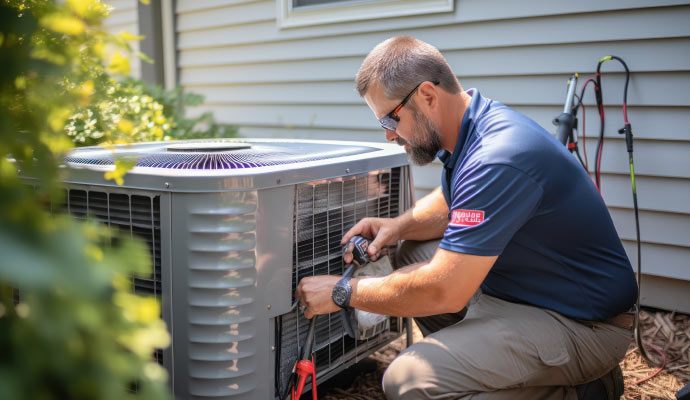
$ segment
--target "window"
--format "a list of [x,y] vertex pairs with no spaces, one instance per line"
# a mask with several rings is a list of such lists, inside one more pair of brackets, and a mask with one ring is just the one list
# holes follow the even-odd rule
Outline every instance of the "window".
[[351,2],[353,1],[351,0],[292,0],[292,6],[297,8],[306,6],[319,5],[336,3]]
[[453,12],[454,0],[325,0],[276,0],[278,9],[278,24],[280,28],[286,28],[343,22],[424,14],[446,12]]

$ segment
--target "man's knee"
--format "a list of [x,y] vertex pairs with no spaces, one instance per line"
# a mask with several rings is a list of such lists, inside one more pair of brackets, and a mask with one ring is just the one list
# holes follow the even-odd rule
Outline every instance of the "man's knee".
[[432,339],[425,339],[402,352],[389,366],[384,374],[382,385],[388,399],[403,399],[456,398],[465,391],[462,380],[451,366],[454,362],[452,356],[444,346]]
[[393,361],[386,370],[383,377],[382,387],[386,397],[390,400],[408,399],[415,398],[413,394],[417,380],[420,379],[421,375],[419,370],[420,366],[418,361],[403,353],[395,359]]

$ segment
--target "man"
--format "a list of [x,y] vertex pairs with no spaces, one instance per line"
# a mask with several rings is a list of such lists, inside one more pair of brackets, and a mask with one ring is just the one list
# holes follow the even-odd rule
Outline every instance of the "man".
[[424,165],[438,156],[443,163],[442,187],[423,198],[403,215],[393,219],[364,218],[343,237],[343,245],[355,234],[373,239],[368,250],[371,255],[386,245],[405,240],[396,259],[406,265],[385,277],[368,277],[339,282],[342,277],[322,276],[303,278],[295,293],[308,317],[338,311],[331,294],[336,284],[350,289],[349,306],[376,313],[415,318],[426,337],[400,354],[390,365],[383,379],[383,390],[390,399],[498,398],[503,399],[576,399],[587,391],[607,391],[610,399],[622,392],[619,364],[632,338],[631,308],[637,296],[635,277],[607,210],[589,176],[563,146],[535,122],[500,103],[485,98],[475,89],[464,91],[445,59],[435,47],[411,37],[396,37],[380,43],[367,55],[356,77],[357,88],[385,130],[387,139],[404,146],[413,162]]

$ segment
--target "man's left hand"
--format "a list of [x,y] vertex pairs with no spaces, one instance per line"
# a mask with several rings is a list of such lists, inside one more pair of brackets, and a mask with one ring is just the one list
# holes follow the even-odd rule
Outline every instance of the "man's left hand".
[[309,319],[316,315],[327,314],[340,310],[340,308],[332,301],[332,291],[334,286],[342,277],[336,276],[323,275],[319,276],[305,277],[300,281],[295,294],[296,298],[299,302],[300,306],[306,306],[304,313],[305,317]]

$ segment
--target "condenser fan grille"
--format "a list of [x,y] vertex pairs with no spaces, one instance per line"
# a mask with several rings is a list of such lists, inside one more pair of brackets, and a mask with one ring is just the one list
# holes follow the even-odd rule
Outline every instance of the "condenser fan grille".
[[[365,217],[394,217],[400,214],[401,168],[393,168],[374,173],[298,185],[295,192],[294,237],[292,286],[293,294],[297,284],[303,277],[324,274],[340,275],[343,271],[343,266],[340,242],[341,238],[356,222]],[[365,341],[358,341],[346,335],[337,313],[317,319],[315,334],[314,351],[318,375],[326,374],[344,364],[349,366],[369,351],[395,336],[400,328],[393,320],[386,330]],[[280,317],[280,346],[276,387],[280,392],[285,387],[298,354],[296,344],[304,341],[310,322],[297,310]]]
[[240,169],[273,166],[323,160],[355,155],[359,155],[378,150],[373,147],[333,144],[298,142],[255,142],[247,143],[239,141],[221,140],[189,141],[170,143],[162,142],[133,145],[129,147],[120,147],[113,151],[99,147],[92,147],[77,149],[64,159],[69,164],[94,165],[113,165],[117,158],[127,158],[136,160],[136,166],[154,168],[208,170],[219,169]]

